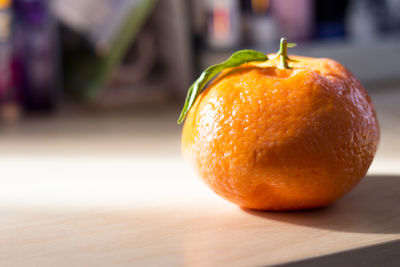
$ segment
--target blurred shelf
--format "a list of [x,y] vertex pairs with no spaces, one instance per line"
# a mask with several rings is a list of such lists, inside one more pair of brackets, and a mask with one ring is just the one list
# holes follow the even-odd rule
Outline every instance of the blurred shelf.
[[[363,43],[344,41],[300,43],[296,48],[290,49],[289,53],[305,56],[316,57],[326,57],[334,59],[338,61],[345,66],[362,82],[367,84],[371,83],[375,84],[387,80],[400,80],[400,38],[384,38],[378,41]],[[209,66],[223,61],[227,59],[233,51],[213,51],[204,49],[199,52],[199,63],[202,70]],[[267,53],[272,53],[277,51],[277,47],[252,47],[252,49],[258,50]]]

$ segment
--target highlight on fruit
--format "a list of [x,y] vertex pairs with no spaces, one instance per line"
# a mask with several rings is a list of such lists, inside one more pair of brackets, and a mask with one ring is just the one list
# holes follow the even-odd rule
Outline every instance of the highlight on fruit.
[[[200,76],[192,85],[189,89],[187,95],[184,106],[178,119],[178,124],[182,123],[187,113],[190,109],[198,96],[204,89],[207,83],[219,73],[224,70],[230,68],[238,66],[248,62],[266,61],[269,58],[261,52],[252,50],[241,50],[232,54],[230,58],[223,62],[215,65],[211,66],[204,71]],[[279,50],[274,57],[279,57],[280,61],[279,68],[285,69],[289,69],[288,61],[295,61],[289,58],[287,52],[287,48],[295,47],[297,45],[294,43],[288,43],[286,38],[282,37],[280,41],[280,46]]]

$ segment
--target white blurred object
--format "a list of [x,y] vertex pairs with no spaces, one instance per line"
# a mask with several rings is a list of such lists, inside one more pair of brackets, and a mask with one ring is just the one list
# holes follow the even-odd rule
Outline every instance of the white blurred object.
[[87,0],[83,1],[79,0],[54,0],[52,3],[52,7],[57,17],[62,21],[78,32],[85,34],[98,51],[105,53],[109,50],[119,30],[126,20],[132,9],[140,5],[142,1],[136,0]]
[[372,41],[376,39],[376,33],[373,16],[367,5],[367,1],[361,0],[353,0],[350,7],[349,11],[347,15],[347,19],[346,24],[349,38],[353,41],[362,43],[364,42],[368,42]]
[[259,45],[271,44],[277,42],[279,33],[278,26],[275,20],[271,16],[266,15],[262,16],[254,16],[249,18],[250,38],[252,43]]
[[207,18],[207,41],[208,45],[212,48],[221,49],[228,48],[232,48],[239,45],[241,34],[241,25],[239,5],[237,0],[207,0],[205,3],[205,10]]
[[190,41],[190,37],[188,24],[187,11],[184,0],[165,0],[158,1],[151,15],[141,30],[121,64],[113,71],[111,78],[97,99],[96,104],[103,107],[124,106],[155,101],[156,102],[164,101],[172,95],[183,95],[189,86],[192,79],[192,65]]
[[256,45],[260,45],[264,46],[266,45],[273,44],[279,40],[279,34],[278,25],[275,18],[271,15],[270,10],[270,0],[251,0],[252,10],[251,15],[249,15],[247,19],[248,23],[248,30],[250,42]]

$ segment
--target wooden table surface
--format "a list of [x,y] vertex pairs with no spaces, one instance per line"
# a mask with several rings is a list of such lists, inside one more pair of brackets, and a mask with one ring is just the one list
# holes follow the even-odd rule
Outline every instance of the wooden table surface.
[[328,265],[391,266],[400,265],[400,143],[398,139],[400,128],[398,124],[400,91],[371,93],[377,107],[382,130],[381,146],[368,175],[354,190],[335,204],[327,208],[309,211],[283,213],[275,212],[257,212],[241,209],[217,196],[197,179],[190,168],[179,157],[179,129],[174,123],[176,114],[169,109],[161,110],[163,115],[141,114],[121,116],[107,115],[66,116],[65,118],[31,119],[20,124],[1,129],[0,142],[0,266],[250,266],[281,264],[299,266]]

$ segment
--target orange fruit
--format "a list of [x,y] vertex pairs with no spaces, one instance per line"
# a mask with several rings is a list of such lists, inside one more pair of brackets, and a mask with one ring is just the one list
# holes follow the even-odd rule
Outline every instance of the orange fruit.
[[365,176],[377,149],[380,133],[377,119],[373,104],[360,83],[345,67],[332,59],[292,56],[297,61],[290,63],[291,69],[278,68],[279,58],[257,63],[251,62],[223,71],[200,95],[187,115],[182,135],[182,148],[184,156],[191,161],[199,175],[211,189],[224,198],[244,208],[263,210],[290,210],[320,207],[330,204],[348,192]]

